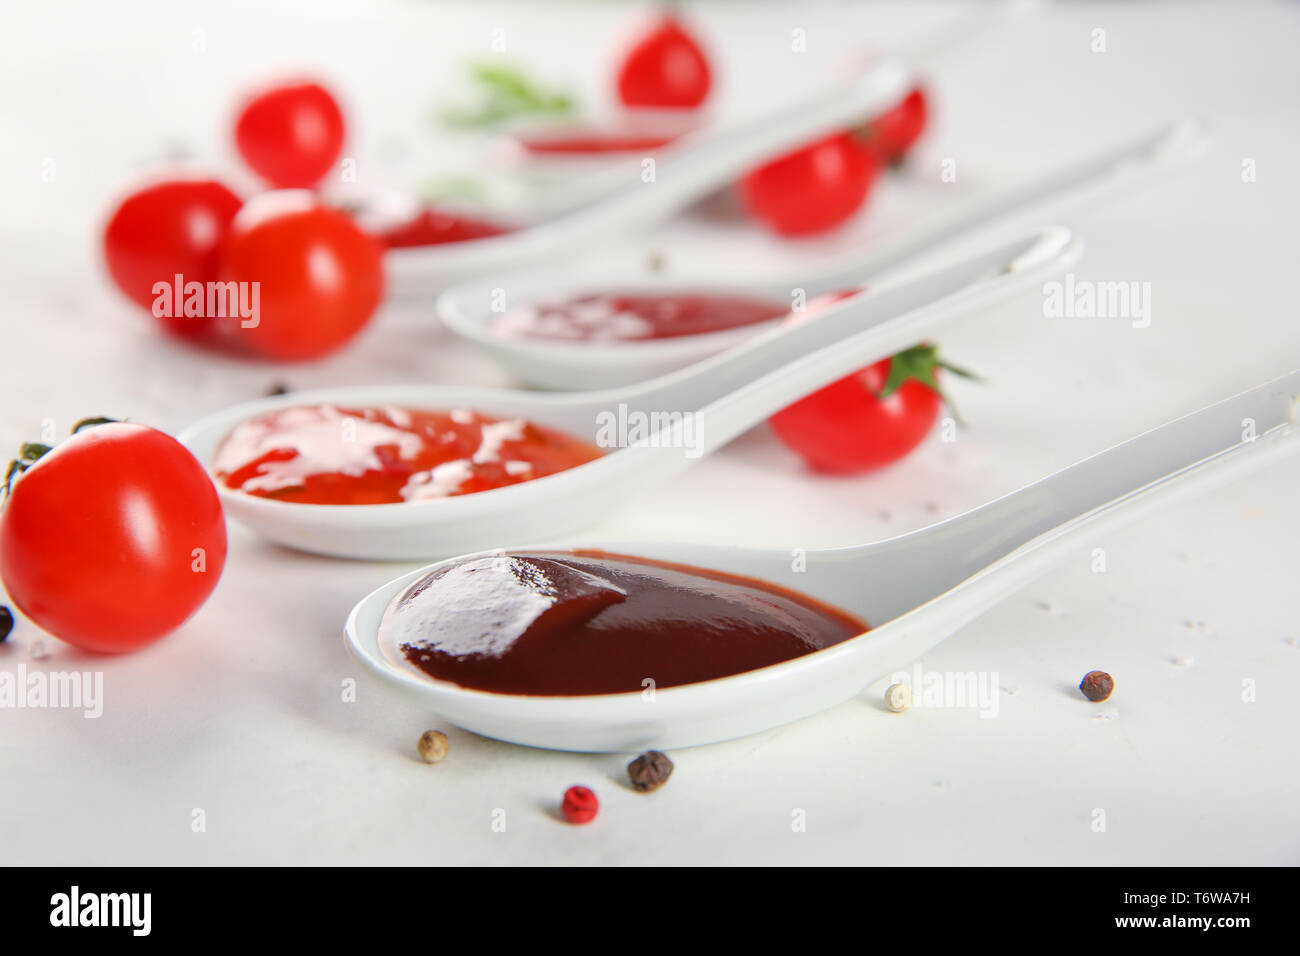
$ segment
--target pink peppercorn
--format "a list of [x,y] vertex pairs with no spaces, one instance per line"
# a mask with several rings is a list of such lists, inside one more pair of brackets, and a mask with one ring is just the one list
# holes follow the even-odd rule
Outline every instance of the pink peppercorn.
[[586,824],[596,817],[599,807],[599,802],[594,792],[585,786],[572,786],[565,792],[562,803],[561,811],[566,821],[572,824]]

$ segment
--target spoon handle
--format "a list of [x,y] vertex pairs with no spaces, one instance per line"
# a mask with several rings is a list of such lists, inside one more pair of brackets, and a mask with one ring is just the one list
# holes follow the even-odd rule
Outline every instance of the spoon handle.
[[[890,58],[904,62],[917,77],[923,79],[935,72],[949,59],[963,50],[976,46],[977,41],[1038,6],[1038,0],[1000,0],[945,17],[940,23],[887,52]],[[560,218],[626,189],[630,168],[635,170],[636,158],[583,177],[582,181],[559,187],[558,192],[542,199],[540,208],[547,215]],[[733,136],[736,129],[724,127],[720,129],[707,128],[685,136],[664,152],[671,156],[674,150]],[[849,125],[862,122],[871,115],[871,110],[854,115]]]
[[704,451],[712,450],[790,403],[856,369],[921,341],[935,325],[1065,268],[1081,252],[1081,242],[1063,227],[1051,227],[980,252],[922,276],[884,286],[830,305],[806,321],[784,325],[757,336],[735,348],[678,371],[636,386],[587,395],[597,405],[623,404],[642,412],[696,412],[704,429]]
[[844,268],[816,277],[805,284],[810,294],[820,294],[886,272],[970,233],[1007,223],[1016,216],[1046,204],[1063,201],[1099,200],[1126,188],[1132,188],[1151,179],[1175,163],[1198,153],[1207,142],[1195,121],[1185,120],[1152,131],[1137,139],[1050,172],[1022,186],[1018,186],[966,205],[954,214],[945,212],[925,219],[893,239],[885,236],[875,250]]
[[1300,450],[1296,427],[1300,398],[1300,371],[1296,371],[1147,432],[983,506],[914,533],[879,543],[835,552],[836,564],[870,577],[872,562],[889,567],[899,587],[884,601],[882,621],[906,612],[961,584],[984,582],[965,599],[979,604],[970,617],[1034,576],[1058,553],[1074,546],[1085,528],[1094,542],[1101,533],[1127,523],[1155,507],[1213,488]]
[[890,57],[850,81],[822,90],[770,113],[680,145],[662,158],[644,161],[634,183],[550,221],[501,239],[498,244],[511,246],[511,254],[517,263],[529,254],[552,256],[563,249],[579,249],[608,241],[612,237],[666,220],[695,200],[732,181],[766,160],[856,123],[891,106],[906,94],[912,73],[897,60]]

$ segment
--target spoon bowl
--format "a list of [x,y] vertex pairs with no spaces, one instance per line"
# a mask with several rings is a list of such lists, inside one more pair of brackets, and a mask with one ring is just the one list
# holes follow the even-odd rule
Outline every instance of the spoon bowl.
[[[661,376],[724,352],[780,324],[781,318],[710,332],[634,341],[570,341],[504,336],[493,329],[492,321],[497,315],[488,304],[504,298],[504,306],[545,301],[561,301],[595,290],[616,290],[621,294],[669,295],[678,294],[733,296],[781,305],[792,301],[798,282],[735,283],[709,282],[650,274],[641,268],[605,272],[588,280],[574,275],[563,286],[553,271],[524,273],[490,283],[467,284],[455,287],[438,298],[436,308],[442,322],[525,383],[538,388],[582,391],[617,388]],[[846,285],[851,288],[863,284],[860,277]]]
[[[705,544],[583,543],[585,547],[755,577],[798,590],[878,625],[839,644],[774,665],[713,680],[640,692],[583,696],[549,697],[485,692],[430,678],[380,645],[380,624],[392,599],[444,562],[414,571],[375,590],[354,606],[343,631],[351,655],[378,681],[461,727],[489,737],[542,748],[595,752],[622,752],[695,746],[752,734],[805,717],[855,697],[868,685],[903,667],[1029,581],[1086,540],[1139,518],[1154,508],[1218,486],[1295,452],[1300,372],[1294,373],[1159,427],[988,504],[915,532],[865,546],[805,552],[797,566],[789,549],[754,549]],[[1254,419],[1258,437],[1243,440],[1241,421]]]
[[426,558],[475,551],[507,541],[549,540],[584,528],[808,393],[923,339],[935,326],[1064,269],[1080,255],[1081,245],[1065,228],[1052,227],[974,255],[917,279],[881,286],[832,305],[806,321],[777,328],[726,353],[638,386],[597,392],[551,394],[502,389],[412,385],[346,387],[308,391],[241,404],[196,422],[177,436],[202,462],[211,462],[223,438],[238,424],[267,411],[302,405],[364,406],[385,405],[435,410],[470,409],[500,418],[517,418],[556,428],[612,451],[600,458],[558,473],[496,489],[445,498],[389,504],[343,505],[300,504],[249,495],[217,483],[226,512],[266,537],[293,548],[335,556],[374,559]]

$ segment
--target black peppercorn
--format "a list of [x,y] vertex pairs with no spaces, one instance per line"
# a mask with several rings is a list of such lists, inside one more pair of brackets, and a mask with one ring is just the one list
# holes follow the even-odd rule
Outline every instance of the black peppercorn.
[[1090,701],[1097,702],[1105,701],[1112,694],[1114,687],[1113,678],[1106,672],[1095,670],[1085,675],[1079,686],[1081,691]]
[[649,792],[657,789],[666,783],[674,768],[673,763],[667,755],[658,751],[648,751],[632,761],[627,768],[628,776],[633,787],[640,792]]

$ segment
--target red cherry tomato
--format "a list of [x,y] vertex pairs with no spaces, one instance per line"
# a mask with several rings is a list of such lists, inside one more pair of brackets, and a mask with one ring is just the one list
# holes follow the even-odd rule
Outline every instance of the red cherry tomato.
[[862,206],[879,171],[880,163],[873,153],[862,148],[850,134],[836,134],[771,162],[748,174],[741,182],[741,197],[751,214],[782,235],[795,236],[825,232],[843,223]]
[[255,96],[245,104],[236,122],[235,137],[239,151],[250,167],[273,185],[281,188],[312,187],[325,176],[341,154],[344,137],[343,115],[335,99],[325,88],[314,82],[272,88]]
[[[153,288],[159,281],[171,286],[177,273],[187,281],[206,283],[218,277],[220,244],[242,201],[224,185],[211,179],[165,180],[132,193],[116,208],[105,229],[103,239],[104,257],[113,280],[128,297],[151,311],[157,296]],[[168,330],[186,335],[203,331],[209,319],[180,316],[159,316],[159,322]]]
[[656,22],[653,28],[640,37],[626,55],[618,72],[617,84],[619,99],[628,107],[683,108],[689,109],[699,107],[707,98],[711,85],[711,73],[707,57],[698,43],[675,18],[666,16]]
[[886,398],[880,398],[892,359],[885,359],[834,383],[778,413],[769,420],[775,434],[789,447],[801,455],[814,469],[832,473],[856,473],[879,467],[903,457],[924,439],[936,420],[943,399],[931,387],[909,380]]
[[[863,472],[899,460],[919,444],[932,429],[944,400],[937,377],[940,368],[970,379],[971,373],[941,360],[935,345],[922,344],[870,365],[810,395],[772,416],[769,422],[777,437],[816,470],[842,474]],[[862,290],[849,290],[815,298],[793,321],[804,321],[830,305]]]
[[257,283],[257,316],[246,320],[236,315],[227,321],[233,338],[254,353],[271,359],[292,360],[315,358],[338,349],[368,323],[383,294],[382,244],[358,227],[347,215],[323,205],[305,190],[266,193],[249,201],[233,221],[223,252],[222,280],[246,283],[251,302],[253,283]]
[[869,122],[863,130],[863,140],[886,164],[900,161],[922,134],[926,126],[928,113],[928,103],[924,91],[919,87],[914,89],[894,107]]
[[141,647],[176,629],[206,601],[222,573],[226,554],[226,533],[221,504],[207,472],[183,446],[166,434],[138,424],[110,423],[84,429],[44,454],[18,478],[0,516],[0,575],[13,601],[35,623],[57,637],[85,649],[100,652],[125,652]]

